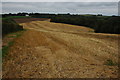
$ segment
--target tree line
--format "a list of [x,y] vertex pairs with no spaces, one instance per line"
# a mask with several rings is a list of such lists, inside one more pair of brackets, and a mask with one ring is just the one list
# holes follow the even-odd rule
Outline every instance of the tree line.
[[84,26],[92,28],[96,31],[94,32],[101,33],[108,33],[119,34],[120,33],[119,29],[120,31],[120,17],[118,16],[102,16],[88,15],[71,15],[67,16],[63,15],[58,15],[60,16],[54,17],[52,18],[51,21],[52,22],[64,23],[76,25]]

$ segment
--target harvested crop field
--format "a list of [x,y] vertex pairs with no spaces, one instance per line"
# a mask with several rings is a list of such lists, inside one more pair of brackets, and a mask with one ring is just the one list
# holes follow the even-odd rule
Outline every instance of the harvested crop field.
[[50,21],[50,19],[44,18],[23,18],[25,19],[21,18],[15,18],[17,19],[13,19],[18,23],[22,23],[34,21]]
[[16,39],[14,44],[10,49],[9,53],[3,60],[3,78],[117,78],[119,74],[118,73],[118,41],[120,38],[120,36],[116,34],[109,34],[97,33],[99,34],[92,32],[95,30],[81,26],[70,25],[68,24],[55,23],[44,21],[31,21],[33,22],[22,23],[19,25],[23,25],[25,29],[29,29],[28,30],[24,32],[22,36]]

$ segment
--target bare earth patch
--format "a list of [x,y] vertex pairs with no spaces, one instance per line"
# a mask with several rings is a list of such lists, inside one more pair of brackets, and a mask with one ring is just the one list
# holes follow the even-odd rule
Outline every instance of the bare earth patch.
[[24,23],[20,24],[23,25],[25,29],[28,29],[23,35],[16,39],[14,44],[10,49],[8,56],[7,55],[5,59],[3,59],[3,78],[117,78],[118,76],[118,67],[117,65],[111,66],[108,64],[106,64],[106,61],[109,60],[114,61],[112,62],[118,64],[118,39],[120,39],[119,35],[113,34],[98,34],[91,32],[94,31],[94,30],[80,26],[69,25],[67,24],[53,23],[45,21],[34,21],[32,22]]

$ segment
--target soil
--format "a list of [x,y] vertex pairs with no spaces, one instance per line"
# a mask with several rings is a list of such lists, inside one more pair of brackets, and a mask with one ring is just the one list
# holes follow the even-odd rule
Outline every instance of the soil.
[[120,36],[116,34],[110,34],[96,33],[92,32],[95,30],[82,26],[78,26],[66,24],[47,22],[49,21],[31,21],[33,22],[22,23],[19,25],[23,25],[25,29],[27,29],[28,30],[23,33],[23,35],[18,38],[16,38],[14,45],[10,48],[9,53],[3,60],[3,78],[117,78],[119,74],[118,73],[118,67],[117,65],[111,66],[108,64],[106,64],[107,60],[112,60],[113,62],[118,64],[118,41],[120,38]]

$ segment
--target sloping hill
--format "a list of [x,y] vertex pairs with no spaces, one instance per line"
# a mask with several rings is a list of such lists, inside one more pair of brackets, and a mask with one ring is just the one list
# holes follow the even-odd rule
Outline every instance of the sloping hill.
[[117,78],[118,76],[118,65],[117,67],[118,61],[118,39],[120,39],[117,34],[99,34],[93,33],[94,30],[80,26],[76,26],[72,25],[57,23],[53,23],[45,21],[32,21],[34,22],[23,23],[19,25],[23,25],[25,29],[28,29],[23,35],[15,40],[15,43],[11,48],[8,55],[3,61],[3,78],[108,78],[112,77],[113,78]]

